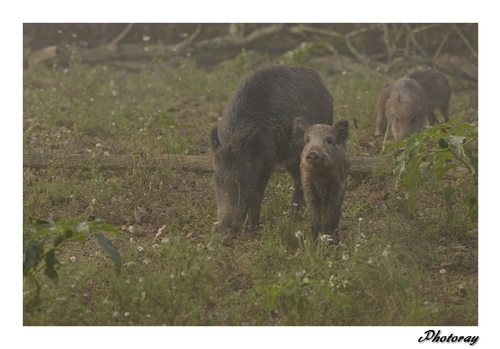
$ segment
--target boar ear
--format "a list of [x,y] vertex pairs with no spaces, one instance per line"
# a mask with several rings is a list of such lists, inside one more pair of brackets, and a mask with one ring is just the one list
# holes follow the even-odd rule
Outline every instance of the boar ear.
[[220,142],[218,136],[217,128],[215,125],[210,132],[211,143],[211,147],[213,152],[216,152],[221,143]]
[[260,148],[261,150],[262,136],[262,132],[260,128],[255,128],[249,136],[245,142],[245,148],[248,153],[252,155],[256,155],[259,154]]
[[332,126],[332,134],[334,135],[336,144],[342,144],[346,142],[349,134],[349,124],[348,120],[343,120],[339,121]]

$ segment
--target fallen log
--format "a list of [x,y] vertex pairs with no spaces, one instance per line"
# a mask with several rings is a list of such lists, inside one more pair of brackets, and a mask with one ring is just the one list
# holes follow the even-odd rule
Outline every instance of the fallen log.
[[[23,154],[23,167],[34,168],[39,169],[51,166],[56,167],[88,169],[94,167],[102,169],[111,169],[115,170],[126,169],[137,167],[149,168],[154,169],[170,167],[185,171],[201,173],[208,173],[213,172],[212,162],[210,156],[196,155],[141,155],[137,154],[133,155],[110,155],[72,154],[67,155],[59,154],[54,155],[48,154],[32,154]],[[363,157],[351,157],[351,161],[350,174],[364,177],[372,173],[373,168],[381,162],[375,158]],[[280,166],[274,171],[285,171]]]
[[34,71],[39,64],[47,61],[51,63],[56,62],[67,64],[76,58],[80,63],[95,64],[113,61],[139,61],[144,60],[148,61],[161,57],[165,59],[173,57],[181,56],[187,53],[191,54],[213,50],[243,47],[259,39],[279,33],[285,29],[285,24],[280,23],[278,24],[272,24],[262,28],[257,29],[245,36],[230,34],[202,40],[200,41],[194,41],[200,33],[202,25],[198,25],[197,29],[183,41],[175,44],[166,45],[162,44],[128,44],[118,45],[119,41],[127,34],[131,26],[130,24],[118,37],[108,44],[103,45],[91,48],[83,48],[76,46],[71,46],[63,45],[47,47],[39,51],[34,52],[28,59],[28,63],[30,71]]

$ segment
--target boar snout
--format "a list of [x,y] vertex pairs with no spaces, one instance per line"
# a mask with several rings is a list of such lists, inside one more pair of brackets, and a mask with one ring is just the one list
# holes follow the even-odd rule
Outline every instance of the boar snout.
[[320,156],[317,151],[310,151],[306,156],[306,161],[312,165],[317,165],[320,161]]

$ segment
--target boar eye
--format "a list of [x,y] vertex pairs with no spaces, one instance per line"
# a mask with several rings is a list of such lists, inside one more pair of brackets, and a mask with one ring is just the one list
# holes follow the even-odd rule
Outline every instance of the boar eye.
[[310,141],[310,137],[306,137],[305,140],[306,143],[309,143]]
[[396,117],[396,122],[399,122],[399,117]]
[[328,144],[333,144],[333,141],[331,137],[328,137],[326,140]]
[[415,122],[415,118],[412,118],[411,121],[413,124]]

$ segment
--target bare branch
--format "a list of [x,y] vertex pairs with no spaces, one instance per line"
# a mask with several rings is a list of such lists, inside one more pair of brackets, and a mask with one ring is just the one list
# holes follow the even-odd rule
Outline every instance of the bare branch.
[[388,55],[388,61],[390,62],[392,59],[393,51],[390,42],[389,34],[387,26],[387,24],[382,24],[383,36],[384,43],[385,43]]
[[[404,53],[405,55],[409,55],[410,53],[410,35],[408,30],[407,29],[405,40],[405,46]],[[405,27],[406,29],[406,26]]]
[[29,71],[34,71],[37,66],[41,63],[55,58],[57,57],[57,46],[53,45],[52,46],[48,46],[31,54],[28,59],[28,67]]
[[439,64],[435,63],[433,60],[425,58],[418,56],[402,54],[397,54],[411,61],[428,66],[432,68],[438,69],[444,73],[463,79],[475,82],[478,82],[477,77],[471,76],[461,71]]
[[345,39],[346,44],[350,51],[361,61],[366,64],[369,64],[371,61],[368,57],[359,52],[352,44],[350,40],[350,37],[346,36]]
[[415,34],[422,31],[437,27],[441,26],[441,24],[430,24],[428,25],[424,25],[420,27],[414,28],[412,31],[413,34]]
[[345,35],[345,37],[349,37],[355,36],[380,27],[380,24],[372,24],[372,25],[355,30]]
[[[474,49],[467,38],[465,36],[457,25],[453,24],[453,27],[462,39],[473,55],[477,60],[478,57],[477,53]],[[467,24],[469,25],[464,26],[464,29],[469,26],[472,24]]]
[[171,46],[171,50],[174,52],[177,51],[181,52],[190,46],[199,34],[201,32],[202,24],[198,24],[198,25],[195,31],[183,41],[174,45]]
[[107,45],[110,46],[116,46],[128,33],[131,29],[133,25],[133,23],[129,23],[125,29],[114,39]]
[[198,52],[203,51],[209,49],[217,49],[231,47],[237,47],[241,46],[246,45],[254,41],[263,37],[275,34],[280,32],[284,29],[285,25],[283,24],[275,24],[262,28],[258,29],[246,36],[241,36],[227,35],[204,40],[194,43],[192,47],[193,52]]
[[438,57],[441,51],[441,50],[445,43],[448,39],[451,34],[452,32],[453,34],[454,29],[451,29],[446,33],[440,43],[440,44],[437,49],[433,57],[433,60],[436,60]]
[[340,33],[334,31],[316,28],[301,24],[290,28],[289,27],[289,31],[295,34],[304,35],[302,34],[309,33],[313,33],[328,36],[342,38],[344,38],[344,35]]
[[244,24],[242,23],[231,23],[229,26],[229,34],[235,36],[243,36],[244,34]]
[[414,34],[413,30],[411,30],[409,25],[407,23],[407,28],[409,31],[409,35],[410,39],[414,46],[420,53],[422,55],[425,57],[428,57],[428,55],[426,51],[422,48],[416,39]]

